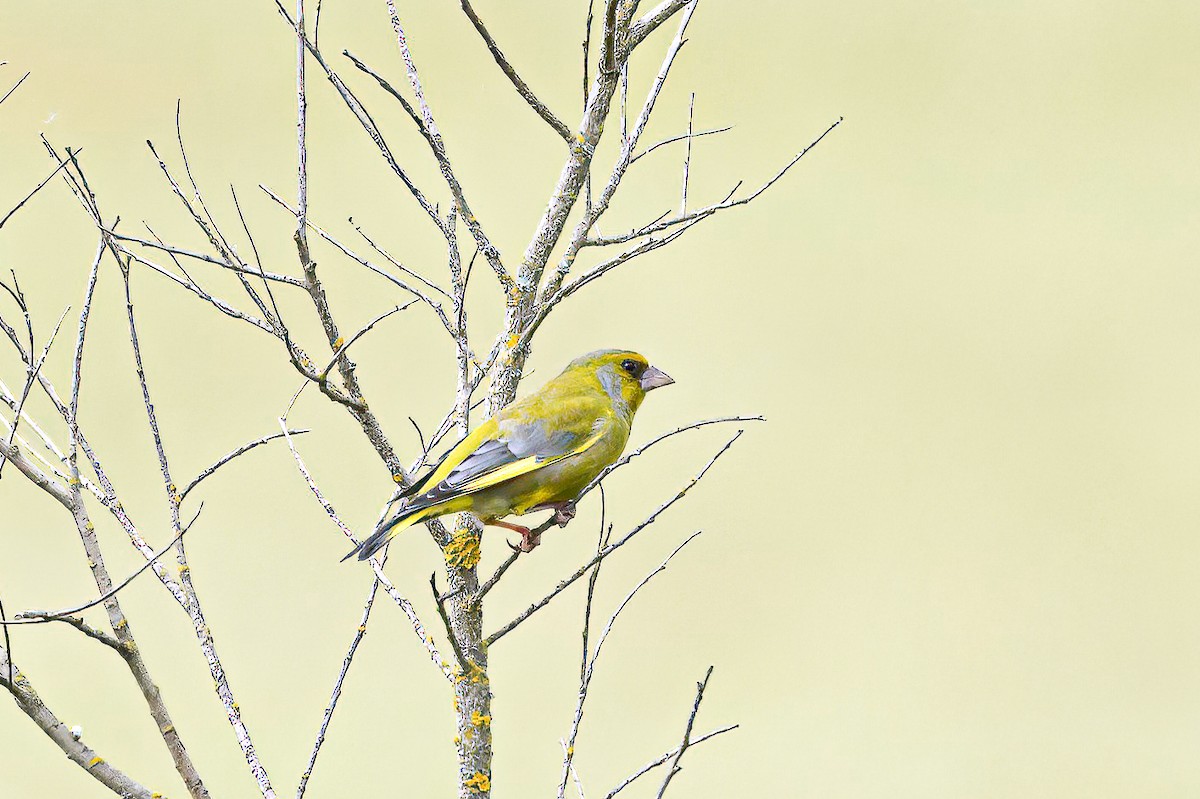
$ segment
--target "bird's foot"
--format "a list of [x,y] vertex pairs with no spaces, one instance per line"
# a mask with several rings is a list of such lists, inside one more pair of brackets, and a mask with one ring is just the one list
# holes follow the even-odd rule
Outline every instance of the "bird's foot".
[[518,532],[521,532],[522,538],[520,544],[514,544],[511,542],[506,542],[514,552],[529,553],[540,544],[540,533],[528,529],[524,529]]
[[540,533],[536,533],[528,528],[520,525],[500,520],[492,520],[486,523],[490,525],[502,527],[517,532],[521,535],[521,541],[519,545],[507,542],[510,548],[515,552],[531,552],[540,542]]
[[567,501],[546,503],[537,506],[532,509],[533,511],[548,510],[552,510],[556,513],[543,525],[543,528],[551,524],[561,527],[565,527],[576,515],[576,503],[572,500]]
[[552,506],[555,510],[555,514],[553,518],[555,524],[561,528],[566,526],[576,515],[576,506],[574,501],[565,501],[567,502],[557,503]]

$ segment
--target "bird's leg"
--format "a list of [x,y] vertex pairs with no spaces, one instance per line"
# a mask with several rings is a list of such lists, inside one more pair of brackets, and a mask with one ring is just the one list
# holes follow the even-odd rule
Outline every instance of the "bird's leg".
[[540,533],[535,533],[528,528],[520,525],[496,519],[492,519],[484,522],[489,525],[501,527],[518,532],[522,536],[522,540],[519,546],[509,543],[510,548],[514,550],[528,553],[540,543]]

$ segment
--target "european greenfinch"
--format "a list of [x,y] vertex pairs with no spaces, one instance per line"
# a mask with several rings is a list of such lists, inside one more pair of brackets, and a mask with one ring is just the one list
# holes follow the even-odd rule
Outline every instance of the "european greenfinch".
[[500,520],[506,516],[547,509],[555,510],[555,522],[562,527],[573,517],[575,497],[600,473],[619,458],[628,440],[633,419],[647,392],[674,382],[666,373],[648,363],[644,356],[627,350],[599,350],[573,360],[564,371],[534,393],[505,408],[457,443],[430,472],[401,494],[399,511],[345,557],[357,554],[360,561],[368,559],[404,528],[439,516],[466,511],[474,512],[485,524],[501,526],[521,533],[521,550],[530,551],[539,542],[528,528]]

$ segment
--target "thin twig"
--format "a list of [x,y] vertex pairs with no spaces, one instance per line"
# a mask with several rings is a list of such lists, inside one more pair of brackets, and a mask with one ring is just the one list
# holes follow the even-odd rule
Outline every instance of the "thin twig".
[[250,269],[240,264],[230,262],[205,254],[169,245],[119,233],[110,230],[106,230],[114,239],[144,246],[165,252],[169,254],[182,256],[219,266],[237,274],[259,277],[266,280],[303,288],[305,284],[300,279],[287,275]]
[[[448,299],[454,299],[440,286],[431,282],[416,272],[410,269],[391,255],[363,231],[362,227],[355,223],[352,216],[347,220],[355,230],[368,244],[374,250],[382,256],[397,269],[414,278],[432,290],[437,292]],[[320,233],[319,227],[309,224]]]
[[388,165],[399,178],[417,202],[438,228],[440,232],[444,232],[441,219],[437,211],[396,160],[378,127],[363,105],[332,68],[328,64],[321,53],[312,42],[308,41],[280,1],[276,0],[276,6],[281,15],[301,38],[310,53],[321,67],[343,102],[378,148]]
[[55,611],[44,611],[32,610],[19,613],[12,620],[0,622],[4,625],[37,624],[61,620],[103,603],[122,590],[179,542],[188,531],[199,516],[204,507],[202,502],[191,521],[181,527],[177,535],[165,546],[155,553],[151,559],[137,569],[124,580],[94,600],[68,608]]
[[369,619],[380,584],[377,579],[374,578],[357,627],[336,679],[330,700],[325,709],[315,742],[305,769],[299,782],[296,799],[302,799],[311,776],[333,715],[340,698],[345,680],[358,648],[366,633]]
[[[698,530],[682,542],[653,570],[638,583],[634,587],[619,604],[600,633],[596,645],[589,658],[587,650],[587,639],[585,634],[583,664],[576,707],[568,737],[568,742],[558,794],[558,799],[564,799],[568,774],[572,765],[575,747],[591,682],[604,645],[619,616],[637,594],[644,587],[656,576],[665,570],[672,559],[688,544],[701,534]],[[594,579],[601,564],[598,563],[589,582],[588,609],[590,613],[591,598],[590,593],[594,588]],[[588,627],[585,621],[585,632]]]
[[[23,410],[26,401],[39,376],[66,315],[69,311],[69,307],[63,311],[50,336],[47,340],[37,361],[29,366],[27,370],[27,378],[16,406],[13,422],[10,428],[7,446],[11,448]],[[28,323],[28,308],[24,304],[24,296],[20,295],[20,301]],[[7,459],[0,452],[0,475]],[[32,325],[29,323],[30,341],[30,353],[33,347]],[[14,287],[16,291],[15,297],[21,293],[17,285],[14,272]],[[1,281],[0,286],[4,285]]]
[[[393,3],[389,0],[388,6],[393,27],[412,88],[418,99],[419,115],[407,101],[385,78],[348,51],[343,53],[359,69],[368,74],[391,96],[399,102],[427,142],[453,198],[457,215],[465,222],[475,241],[504,288],[511,285],[512,279],[503,265],[498,249],[492,244],[466,198],[465,191],[453,169],[443,138],[433,117],[432,112],[425,100],[419,76],[408,49],[406,37]],[[447,221],[440,227],[449,241],[453,238],[452,221]]]
[[0,104],[7,100],[9,96],[13,94],[20,85],[30,76],[31,72],[27,71],[0,99]]
[[[567,768],[576,788],[579,799],[586,799],[584,789],[573,758],[567,761]],[[564,739],[560,739],[560,744],[566,758],[573,754],[573,750]],[[560,796],[565,793],[565,788],[564,791],[560,791]]]
[[701,480],[712,466],[736,441],[744,431],[739,430],[709,461],[703,469],[682,489],[670,499],[662,504],[647,517],[617,541],[605,547],[571,575],[558,583],[554,589],[542,598],[529,606],[516,617],[485,639],[488,647],[510,632],[551,601],[598,563],[622,546],[655,521],[659,515],[681,499]]
[[682,197],[680,210],[680,214],[686,213],[689,182],[689,175],[692,150],[695,97],[695,92],[692,92],[690,97],[686,141],[686,150],[683,168],[682,191]]
[[461,673],[465,674],[469,672],[468,661],[464,654],[444,605],[445,600],[441,595],[437,587],[436,572],[430,575],[430,586],[436,609],[442,621],[457,661]]
[[689,141],[701,137],[723,133],[732,130],[734,126],[726,126],[719,128],[706,130],[693,133],[676,135],[659,141],[642,151],[633,156],[630,161],[631,165],[656,150],[664,146],[681,141]]
[[[274,433],[243,445],[223,456],[196,476],[180,493],[180,502],[201,482],[222,467],[241,455],[261,445],[283,437],[284,433]],[[291,435],[298,435],[310,432],[309,429],[288,430]]]
[[672,779],[680,770],[679,763],[691,744],[691,732],[703,698],[704,692],[713,671],[713,666],[709,665],[702,682],[697,683],[697,690],[691,713],[688,718],[682,740],[673,757],[657,793],[656,799],[662,799]]
[[[703,420],[686,425],[660,435],[607,467],[580,492],[575,499],[576,503],[598,486],[602,489],[601,514],[603,519],[605,507],[602,481],[615,470],[627,464],[632,460],[663,440],[687,431],[714,424],[736,422],[765,421],[763,416],[729,416]],[[483,583],[476,595],[477,600],[482,599],[498,582],[503,575],[517,560],[522,553],[518,550],[509,555],[490,578]],[[531,531],[531,535],[540,535],[552,526],[554,517],[552,515],[546,522]]]
[[323,387],[327,381],[330,371],[349,348],[353,344],[383,320],[390,316],[405,310],[418,301],[411,300],[401,306],[397,306],[377,316],[360,329],[347,341],[338,346],[331,360],[316,374],[316,378],[302,383],[293,396],[284,414],[285,418],[290,412],[302,391],[310,382],[314,382]]
[[62,161],[55,168],[47,177],[43,180],[0,220],[0,228],[2,228],[7,221],[51,180],[61,170],[70,162]]
[[561,137],[569,143],[572,138],[572,133],[532,91],[507,59],[477,13],[468,0],[460,0],[461,7],[485,43],[497,64],[519,94],[534,111]]
[[[321,227],[308,220],[307,225],[323,239],[339,250],[342,254],[421,300],[431,308],[451,337],[457,336],[457,331],[441,304],[424,291],[409,284],[355,253]],[[273,200],[291,213],[295,213],[291,206],[277,194],[267,186],[260,184],[260,188]],[[440,293],[445,294],[443,290],[436,288]]]
[[[665,753],[655,760],[648,763],[620,783],[607,794],[604,799],[611,799],[630,784],[654,769],[670,760],[679,753],[680,746]],[[739,725],[735,724],[717,729],[691,740],[688,746],[694,746],[719,735],[738,729]]]
[[[449,666],[441,656],[411,603],[401,595],[384,573],[379,558],[372,557],[368,561],[381,585],[409,620],[414,632],[434,663],[448,680],[453,681],[453,673]],[[301,476],[327,515],[351,543],[356,546],[360,543],[349,527],[344,524],[332,506],[317,486],[287,432],[284,420],[280,419],[280,426],[285,432],[285,438]]]
[[54,617],[46,620],[48,621],[65,623],[78,630],[86,636],[95,640],[114,650],[119,654],[123,654],[120,642],[113,637],[89,625],[81,618],[70,616]]
[[[179,576],[187,611],[200,647],[206,658],[217,696],[226,712],[226,716],[249,768],[264,799],[275,799],[275,794],[267,771],[259,758],[217,651],[211,628],[207,622],[192,580],[184,543],[180,534],[176,547]],[[158,459],[173,529],[181,532],[180,509],[181,498],[174,482],[145,372],[136,323],[128,261],[122,263],[118,259],[124,284],[128,328],[135,366],[154,446]]]

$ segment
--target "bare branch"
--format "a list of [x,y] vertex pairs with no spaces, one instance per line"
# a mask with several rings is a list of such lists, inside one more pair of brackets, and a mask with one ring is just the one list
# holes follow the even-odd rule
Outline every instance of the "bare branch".
[[485,639],[489,647],[551,601],[598,563],[618,549],[647,527],[655,522],[659,515],[681,499],[700,481],[712,466],[736,441],[744,431],[740,430],[713,457],[707,464],[686,486],[670,499],[662,504],[645,519],[619,540],[606,546],[594,557],[557,585],[551,592],[525,609],[518,616]]
[[[573,137],[569,128],[553,114],[547,106],[539,100],[504,55],[479,16],[468,0],[460,0],[461,7],[485,43],[497,64],[519,94],[542,119],[561,137],[569,143]],[[584,80],[586,88],[586,74]]]
[[[439,293],[448,299],[454,299],[446,291],[436,284],[432,283],[416,272],[408,268],[392,256],[365,233],[361,227],[355,223],[353,217],[347,219],[355,230],[368,244],[374,250],[382,256],[397,269],[414,278],[432,290]],[[313,229],[321,233],[320,229],[310,223]]]
[[691,155],[692,151],[695,92],[692,92],[690,97],[686,141],[686,151],[683,168],[682,195],[680,214],[686,214]]
[[[604,799],[611,799],[630,784],[642,776],[675,757],[679,754],[681,747],[676,747],[655,760],[648,763],[619,784],[606,795]],[[738,729],[739,725],[735,724],[717,729],[691,740],[688,747],[694,746],[718,735]]]
[[[682,542],[653,570],[648,574],[631,590],[617,607],[601,632],[594,650],[589,659],[586,649],[586,634],[585,639],[584,661],[576,707],[568,739],[558,795],[558,799],[564,799],[568,774],[572,766],[575,746],[590,686],[603,646],[616,623],[619,616],[641,589],[647,585],[653,578],[665,570],[672,559],[689,543],[701,534],[698,530]],[[594,588],[594,579],[599,570],[599,562],[589,585],[588,609],[591,604],[591,592]]]
[[662,799],[672,779],[680,770],[679,763],[691,743],[691,732],[703,698],[704,692],[714,669],[710,664],[702,682],[697,683],[697,691],[691,712],[688,718],[681,743],[677,749],[656,795],[656,799]]
[[[560,744],[564,753],[564,758],[571,758],[566,763],[569,774],[573,781],[580,799],[586,799],[582,782],[573,759],[573,749],[564,739],[560,739]],[[560,792],[560,796],[565,795],[565,786]]]
[[[415,633],[428,653],[431,659],[447,679],[453,681],[453,673],[438,651],[432,639],[428,634],[411,603],[400,594],[383,572],[379,558],[372,557],[369,561],[377,579],[408,619]],[[332,506],[320,491],[300,456],[287,432],[284,420],[280,419],[280,425],[284,432],[287,443],[302,477],[318,502],[329,517],[351,543],[357,546],[359,542],[350,529],[341,520]]]
[[289,25],[295,29],[310,53],[325,72],[327,78],[345,104],[380,151],[388,165],[399,178],[440,231],[444,234],[441,218],[436,210],[396,160],[378,127],[363,105],[327,63],[321,53],[303,34],[281,2],[276,0],[277,8]]
[[[6,450],[12,447],[23,412],[24,405],[34,385],[37,380],[68,311],[69,307],[63,312],[46,342],[40,356],[36,362],[28,365],[27,372],[27,378],[14,410],[15,415],[10,427]],[[24,302],[24,298],[16,284],[14,272],[15,296],[19,296],[19,301],[28,323],[29,316],[28,309]],[[1,451],[0,453],[0,475],[6,460]],[[32,327],[29,324],[30,342],[30,353],[33,346]],[[0,286],[7,288],[1,281]]]
[[[456,212],[463,219],[481,251],[497,276],[502,286],[507,288],[513,281],[503,265],[499,252],[486,236],[481,224],[467,202],[464,190],[453,169],[442,137],[424,97],[419,77],[408,50],[404,32],[394,8],[394,4],[388,0],[392,23],[412,87],[419,101],[420,116],[403,96],[383,77],[348,51],[343,52],[357,68],[373,77],[386,92],[400,103],[428,143],[453,198]],[[452,234],[452,225],[448,222],[442,225],[444,234],[449,238]]]
[[[228,453],[198,474],[180,493],[180,502],[185,499],[187,495],[205,479],[213,474],[221,467],[243,454],[261,445],[283,437],[284,433],[274,433],[243,445]],[[310,432],[308,429],[288,430],[291,435],[298,435]]]
[[[135,367],[162,476],[173,528],[177,533],[177,559],[185,603],[184,607],[192,621],[193,627],[202,651],[206,657],[215,688],[244,757],[264,799],[274,799],[275,794],[267,772],[259,759],[250,734],[242,718],[239,704],[236,700],[217,652],[211,630],[206,620],[193,584],[182,536],[185,529],[181,526],[180,511],[181,498],[173,480],[144,369],[132,300],[129,268],[127,263],[121,265],[130,340],[134,356]],[[73,418],[77,418],[74,406],[77,401],[77,383],[73,389]]]
[[12,665],[6,650],[0,649],[0,684],[11,693],[17,705],[54,743],[70,760],[83,769],[101,784],[118,795],[130,799],[151,799],[158,795],[110,764],[82,741],[82,736],[76,735],[46,706],[25,675],[16,670]]
[[[347,246],[320,227],[309,220],[308,227],[350,259],[385,279],[421,300],[432,309],[452,338],[457,335],[457,331],[440,303],[428,294],[386,271],[352,251]],[[294,212],[291,206],[268,187],[260,184],[260,188],[274,201],[290,212]],[[435,286],[436,290],[445,295],[443,290]],[[404,271],[415,276],[415,274],[406,269]],[[426,281],[418,277],[422,282],[432,286]]]
[[627,48],[631,51],[635,48],[651,33],[687,5],[692,0],[665,0],[629,27],[630,28],[626,43]]
[[58,163],[54,170],[20,201],[0,220],[0,228],[3,228],[4,224],[50,181],[52,178],[70,162],[63,161]]
[[692,430],[715,424],[740,423],[759,421],[766,421],[762,415],[744,416],[733,416],[717,417],[694,422],[659,435],[637,449],[621,458],[606,468],[579,493],[581,497],[585,495],[598,485],[614,471],[629,463],[633,459],[641,455],[657,444],[676,435]]
[[444,601],[437,587],[436,572],[430,575],[430,586],[437,611],[442,621],[461,673],[465,674],[469,673],[469,663],[463,652],[452,624],[444,605]]
[[238,274],[259,277],[263,279],[298,287],[304,287],[303,281],[287,275],[250,269],[239,263],[231,263],[215,257],[177,247],[118,233],[110,230],[106,230],[114,239],[144,246],[174,255],[178,255],[216,265]]
[[643,157],[664,146],[680,141],[690,141],[694,139],[706,136],[719,134],[732,130],[734,126],[727,126],[719,128],[706,130],[693,133],[682,134],[659,141],[642,151],[632,156],[630,163],[631,165]]
[[7,100],[26,79],[30,76],[31,72],[28,71],[0,98],[0,104]]
[[351,346],[380,322],[388,317],[405,310],[417,302],[417,300],[412,300],[401,306],[397,306],[378,315],[355,333],[351,338],[340,345],[335,351],[334,355],[321,371],[308,382],[303,383],[293,396],[284,416],[288,414],[303,390],[310,382],[314,382],[323,387],[327,381],[330,371],[347,350]]
[[149,260],[130,250],[118,246],[117,249],[124,255],[184,288],[191,292],[227,316],[246,322],[263,331],[275,336],[275,331],[271,324],[264,320],[239,310],[225,301],[214,296],[196,282],[179,278],[164,267]]
[[120,654],[122,652],[120,643],[113,637],[88,625],[82,618],[71,616],[53,617],[46,620],[52,622],[62,622],[78,630],[86,636],[96,640]]
[[617,39],[619,35],[617,15],[618,0],[605,0],[605,13],[602,52],[601,70],[611,73],[619,69],[617,53]]
[[65,609],[54,611],[46,611],[32,610],[19,613],[12,620],[0,621],[2,625],[39,624],[54,621],[70,621],[68,617],[101,604],[122,590],[179,542],[198,517],[203,508],[202,503],[192,520],[182,527],[174,538],[165,546],[155,553],[153,557],[118,584],[94,600]]
[[624,135],[620,154],[611,171],[608,181],[584,216],[576,225],[569,242],[552,277],[542,291],[542,305],[557,293],[570,270],[578,253],[592,228],[608,208],[632,161],[637,144],[647,124],[676,57],[686,41],[684,35],[696,8],[697,0],[691,0],[681,20],[675,36],[668,48],[660,69],[653,82],[632,129]]
[[341,696],[343,685],[358,648],[366,633],[370,616],[380,583],[374,578],[357,627],[336,679],[330,700],[325,709],[315,742],[305,769],[299,782],[296,799],[302,799],[310,779],[334,712]]

